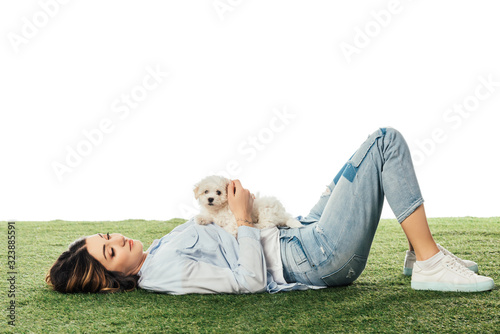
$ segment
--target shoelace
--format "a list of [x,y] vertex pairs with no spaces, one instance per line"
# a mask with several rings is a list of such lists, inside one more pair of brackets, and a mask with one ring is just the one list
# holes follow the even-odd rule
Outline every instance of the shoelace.
[[461,264],[452,257],[448,255],[445,255],[445,265],[450,269],[456,272],[465,276],[470,277],[476,275],[474,272]]
[[442,246],[438,244],[437,243],[438,248],[446,255],[448,255],[454,259],[455,260],[463,264],[462,260],[456,256],[452,253]]

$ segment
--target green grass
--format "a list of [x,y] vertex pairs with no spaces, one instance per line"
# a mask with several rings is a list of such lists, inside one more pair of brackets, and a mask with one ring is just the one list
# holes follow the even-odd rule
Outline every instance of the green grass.
[[[7,223],[2,221],[1,252],[1,277],[0,281],[2,320],[0,331],[22,333],[59,333],[128,332],[132,333],[189,332],[259,332],[301,333],[342,332],[348,333],[385,332],[491,333],[500,331],[500,293],[497,287],[492,291],[480,293],[452,293],[413,291],[410,286],[410,278],[402,275],[402,268],[407,242],[397,220],[382,220],[377,231],[366,269],[354,284],[346,287],[317,290],[285,292],[276,294],[232,295],[194,295],[174,296],[138,290],[130,293],[107,295],[80,294],[66,295],[50,291],[44,280],[44,275],[58,256],[78,237],[99,232],[118,232],[142,241],[146,250],[153,240],[161,237],[184,220],[175,219],[168,221],[131,220],[116,222],[75,222],[61,221],[39,222],[16,222],[16,328],[7,325],[7,307],[10,300],[7,296]],[[437,218],[428,220],[436,240],[459,257],[479,262],[480,273],[491,277],[500,285],[499,254],[500,218]]]

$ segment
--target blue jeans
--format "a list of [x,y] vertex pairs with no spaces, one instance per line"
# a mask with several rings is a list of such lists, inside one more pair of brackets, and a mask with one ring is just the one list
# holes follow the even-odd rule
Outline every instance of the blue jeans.
[[359,277],[365,267],[373,239],[380,219],[385,196],[399,223],[405,219],[422,204],[423,200],[415,173],[408,146],[401,133],[392,128],[380,128],[369,136],[366,140],[351,157],[338,173],[306,217],[296,217],[305,225],[300,228],[280,229],[280,238],[281,254],[284,270],[284,278],[288,283],[298,282],[310,285],[327,286],[340,286],[349,284]]

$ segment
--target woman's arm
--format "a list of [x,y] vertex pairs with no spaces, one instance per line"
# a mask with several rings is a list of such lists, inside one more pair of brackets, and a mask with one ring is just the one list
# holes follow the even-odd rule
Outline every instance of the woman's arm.
[[[228,261],[229,257],[219,263],[214,262],[193,254],[198,254],[197,246],[191,246],[188,253],[180,252],[166,256],[169,265],[163,265],[155,268],[155,276],[148,279],[147,275],[139,284],[144,289],[173,294],[179,294],[198,293],[202,294],[213,293],[254,293],[266,291],[267,283],[267,271],[263,248],[260,239],[260,229],[254,228],[251,218],[254,197],[248,190],[243,188],[238,179],[228,184],[228,203],[232,212],[238,220],[238,233],[237,242],[233,239],[234,247],[237,247],[237,261]],[[195,241],[199,247],[204,247],[209,242],[213,242],[213,238],[203,239],[207,234],[195,232],[196,236]],[[216,228],[213,226],[205,226],[204,229]],[[227,249],[227,253],[232,253],[233,249]],[[192,226],[196,229],[201,228],[197,225]],[[222,248],[231,246],[226,243]]]
[[254,195],[250,193],[248,189],[243,188],[239,180],[234,180],[229,183],[227,192],[228,194],[228,204],[230,209],[234,215],[237,220],[238,226],[246,226],[253,227],[253,224],[251,216],[252,210],[253,209]]
[[238,235],[239,257],[237,266],[233,268],[223,268],[212,265],[208,263],[198,261],[189,263],[188,270],[190,279],[186,281],[190,286],[185,288],[193,292],[200,293],[251,293],[262,292],[266,290],[267,282],[267,272],[264,254],[260,240],[260,230],[255,228],[252,221],[251,215],[253,207],[254,197],[248,189],[243,188],[239,180],[234,180],[229,183],[227,192],[228,194],[228,205],[237,220],[238,228]]

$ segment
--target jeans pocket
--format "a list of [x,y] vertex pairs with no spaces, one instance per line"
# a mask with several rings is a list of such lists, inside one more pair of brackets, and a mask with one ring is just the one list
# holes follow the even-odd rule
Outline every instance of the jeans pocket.
[[364,269],[366,265],[367,258],[354,254],[341,268],[331,273],[321,277],[322,281],[328,286],[342,286],[347,285],[351,283],[357,279]]
[[290,245],[290,251],[293,259],[297,267],[301,269],[302,265],[308,261],[307,257],[300,241],[297,237],[293,236],[289,241]]
[[[331,258],[333,251],[332,247],[333,243],[329,237],[325,234],[323,230],[319,224],[314,224],[316,225],[308,227],[312,233],[307,233],[307,237],[303,245],[306,255],[309,259],[313,266],[319,267],[328,262]],[[304,234],[308,230],[304,230]]]

